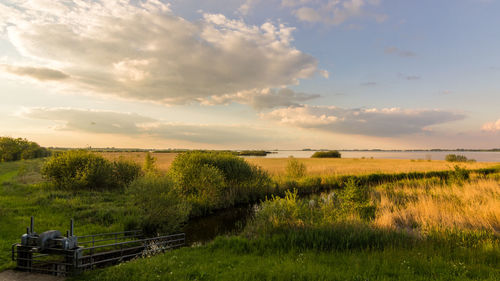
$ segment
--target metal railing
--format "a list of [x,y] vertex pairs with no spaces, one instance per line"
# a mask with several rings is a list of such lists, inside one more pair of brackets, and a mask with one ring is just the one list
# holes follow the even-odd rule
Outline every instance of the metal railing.
[[12,260],[17,261],[17,268],[25,271],[58,275],[68,275],[74,273],[114,264],[138,257],[147,256],[168,250],[178,248],[185,245],[185,233],[148,238],[141,238],[143,234],[139,231],[126,231],[122,232],[106,233],[82,236],[78,236],[78,247],[70,250],[66,250],[55,248],[49,248],[42,251],[36,247],[24,246],[20,244],[12,244]]

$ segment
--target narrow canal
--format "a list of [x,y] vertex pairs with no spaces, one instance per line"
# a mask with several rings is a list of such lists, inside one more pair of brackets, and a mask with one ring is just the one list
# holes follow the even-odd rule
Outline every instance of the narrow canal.
[[189,220],[184,229],[185,234],[186,233],[186,245],[192,245],[196,243],[206,243],[221,235],[239,234],[246,225],[247,221],[251,219],[255,212],[255,207],[259,204],[248,204],[250,205],[239,206],[217,211],[210,215]]

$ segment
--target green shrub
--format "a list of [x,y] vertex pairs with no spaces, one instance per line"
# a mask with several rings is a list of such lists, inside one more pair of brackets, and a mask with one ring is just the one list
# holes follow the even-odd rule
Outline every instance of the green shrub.
[[359,215],[360,218],[367,220],[373,219],[375,216],[375,206],[371,204],[370,199],[370,190],[365,186],[360,185],[357,181],[353,180],[349,180],[346,184],[345,188],[339,193],[340,204],[340,208],[344,216],[348,216],[354,214]]
[[118,186],[126,186],[140,176],[142,171],[140,165],[130,160],[120,159],[112,163],[114,180]]
[[450,176],[448,180],[451,182],[455,183],[460,184],[469,179],[470,177],[470,171],[457,165],[455,165],[454,170],[455,171],[452,171]]
[[333,151],[318,151],[314,153],[311,157],[312,158],[341,158],[341,154],[340,152],[336,150],[331,150]]
[[266,172],[257,167],[251,165],[241,158],[229,153],[206,152],[194,151],[180,154],[175,158],[169,170],[169,174],[175,182],[176,186],[181,194],[193,204],[193,215],[199,215],[207,212],[211,210],[230,206],[236,203],[244,203],[249,202],[255,199],[264,197],[270,185],[270,179]]
[[141,218],[139,222],[132,220],[127,222],[127,227],[134,227],[138,225],[141,227],[146,235],[168,234],[179,230],[183,223],[187,221],[190,211],[190,206],[183,198],[174,185],[173,181],[169,177],[163,176],[153,176],[149,175],[138,179],[131,183],[126,192],[131,195],[135,207],[137,208]]
[[304,177],[307,169],[305,164],[292,157],[291,156],[287,163],[286,170],[286,176],[289,178],[296,179]]
[[449,154],[447,156],[446,154],[445,160],[449,162],[466,162],[468,161],[467,157],[463,155]]
[[71,190],[97,190],[123,188],[138,176],[140,172],[140,168],[136,165],[132,163],[124,161],[111,162],[98,155],[82,150],[68,151],[52,156],[44,165],[41,170],[42,175],[54,184],[56,188]]
[[147,152],[145,156],[144,165],[143,164],[143,169],[145,173],[156,173],[157,170],[156,165],[156,158],[153,157],[150,152]]

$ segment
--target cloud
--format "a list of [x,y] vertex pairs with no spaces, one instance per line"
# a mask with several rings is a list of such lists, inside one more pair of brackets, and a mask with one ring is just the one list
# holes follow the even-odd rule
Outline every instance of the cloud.
[[362,86],[375,86],[379,84],[376,82],[370,81],[368,82],[363,82],[359,84]]
[[247,15],[250,11],[256,4],[260,2],[260,0],[246,0],[238,9],[238,13],[239,13],[242,15]]
[[100,134],[110,134],[132,136],[149,136],[161,139],[166,139],[181,140],[200,143],[219,144],[228,144],[267,141],[272,133],[268,130],[241,125],[186,124],[175,123],[171,123],[140,115],[133,113],[126,113],[110,111],[88,110],[69,108],[30,108],[23,111],[21,115],[28,118],[45,120],[49,120],[58,124],[55,129],[61,131],[73,131]]
[[385,21],[388,17],[384,14],[371,13],[366,10],[367,6],[378,6],[381,1],[371,0],[366,1],[362,0],[331,0],[325,1],[303,0],[282,0],[282,6],[292,8],[294,9],[292,13],[301,21],[310,22],[320,22],[332,25],[339,25],[353,18],[371,18],[380,23]]
[[59,80],[63,80],[69,78],[69,75],[65,74],[65,73],[58,70],[42,67],[19,66],[0,64],[0,69],[3,69],[4,71],[14,75],[30,77],[40,81]]
[[485,123],[482,127],[481,130],[487,132],[500,132],[500,119],[497,120],[497,121]]
[[293,12],[297,18],[302,21],[313,22],[318,22],[322,21],[322,17],[315,9],[308,7],[302,7]]
[[388,47],[383,51],[387,54],[394,55],[402,57],[415,57],[416,55],[417,54],[411,51],[403,50],[402,50],[396,47]]
[[429,131],[429,126],[462,119],[466,116],[462,114],[439,110],[408,110],[396,108],[373,109],[345,109],[333,106],[309,106],[305,105],[298,107],[291,107],[280,109],[276,109],[268,113],[261,114],[262,118],[276,121],[281,124],[299,128],[316,129],[329,132],[345,134],[352,134],[385,137],[389,137],[419,133]]
[[208,105],[223,104],[227,104],[231,102],[236,102],[250,105],[259,110],[284,106],[296,106],[306,101],[320,97],[320,95],[314,94],[299,93],[287,88],[281,89],[270,89],[247,91],[235,94],[222,96],[214,96],[201,102]]
[[8,22],[6,33],[10,41],[24,58],[42,63],[50,69],[54,67],[72,79],[59,80],[61,85],[71,90],[167,104],[184,104],[215,96],[226,96],[256,89],[261,90],[298,84],[299,80],[324,73],[317,68],[318,63],[315,58],[298,50],[292,46],[294,28],[268,22],[260,26],[248,25],[241,20],[231,20],[220,14],[205,14],[199,21],[191,21],[175,15],[167,5],[155,0],[131,2],[127,1],[67,1],[54,3],[41,0],[22,1],[12,0],[8,9],[19,12],[3,20]]

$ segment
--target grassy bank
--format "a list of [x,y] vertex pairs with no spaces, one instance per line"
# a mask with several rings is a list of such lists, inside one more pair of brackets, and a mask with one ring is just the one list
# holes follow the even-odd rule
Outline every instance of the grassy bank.
[[[293,247],[294,239],[287,239],[282,236],[275,236],[263,239],[231,238],[219,238],[214,242],[205,246],[181,249],[150,258],[137,260],[106,269],[86,273],[70,280],[276,280],[498,280],[500,276],[498,249],[460,247],[452,243],[444,244],[433,241],[422,241],[418,244],[410,242],[404,246],[387,246],[377,249],[363,248],[326,251]],[[343,234],[349,238],[356,235],[351,232]]]

